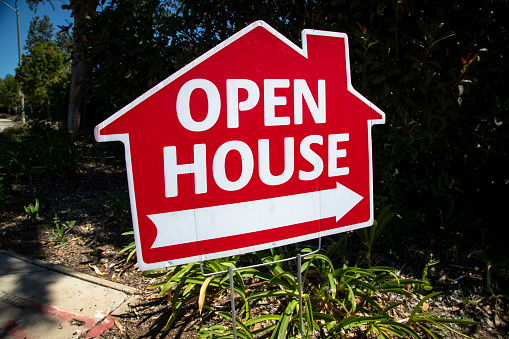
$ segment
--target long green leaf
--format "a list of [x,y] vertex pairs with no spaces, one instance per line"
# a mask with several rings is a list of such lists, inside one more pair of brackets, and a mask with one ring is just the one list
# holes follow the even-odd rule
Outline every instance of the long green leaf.
[[392,320],[384,320],[380,321],[379,325],[384,325],[388,327],[394,328],[398,328],[409,334],[414,338],[419,339],[421,338],[418,333],[409,326],[405,324],[399,323]]
[[321,254],[314,254],[309,257],[309,259],[310,261],[315,260],[320,260],[328,264],[330,268],[331,271],[334,271],[334,267],[332,262],[328,256]]
[[395,335],[400,338],[405,336],[405,332],[399,329],[386,326],[381,326],[377,323],[373,324],[372,325],[374,331],[381,335],[384,338],[390,339],[390,338],[387,334],[387,332],[392,334]]
[[399,302],[395,303],[386,307],[381,313],[381,315],[387,315],[390,310],[394,309],[403,304],[403,302]]
[[432,338],[437,339],[439,338],[426,326],[422,324],[418,323],[417,324],[418,326],[432,337]]
[[355,294],[353,290],[350,286],[351,285],[347,285],[348,291],[348,300],[349,300],[352,307],[351,306],[351,311],[347,313],[355,313],[356,309],[356,305],[357,305]]
[[132,248],[135,247],[135,244],[136,243],[132,242],[130,243],[119,251],[118,254],[120,254],[126,251],[127,251]]
[[[176,284],[181,287],[177,287],[179,291],[175,293],[178,296],[180,290],[187,281],[188,283],[187,279],[191,276],[192,272],[190,271],[194,268],[194,263],[192,264],[185,265],[185,267],[183,270],[175,271],[174,275],[171,278],[165,285],[159,294],[163,295],[171,288]],[[205,278],[204,278],[199,282],[197,283],[202,284]]]
[[[237,320],[236,323],[237,327],[240,327],[243,332],[241,332],[237,331],[237,336],[239,336],[245,338],[254,339],[252,334],[250,330],[246,327],[247,326],[241,322],[243,321]],[[218,312],[217,314],[233,323],[233,319],[231,315],[223,312]]]
[[279,315],[263,315],[253,318],[250,319],[243,324],[246,326],[250,326],[256,323],[271,320],[280,320],[281,316]]
[[330,323],[336,321],[336,318],[328,314],[317,312],[313,312],[313,317],[316,319],[324,320],[326,322]]
[[143,272],[143,276],[147,278],[158,279],[165,277],[168,273],[167,271],[163,272],[159,272],[149,273]]
[[342,319],[334,328],[334,331],[342,331],[347,329],[364,325],[368,325],[372,323],[378,322],[386,319],[386,317],[380,316],[365,317],[357,316],[353,316]]
[[319,327],[317,323],[314,320],[314,316],[313,318],[314,313],[312,307],[311,299],[308,294],[307,296],[306,294],[305,301],[305,311],[304,313],[306,318],[307,326],[307,334],[309,337],[309,332],[313,333],[313,329],[319,331]]
[[292,300],[287,306],[280,321],[281,325],[279,327],[279,332],[277,338],[280,339],[285,339],[287,336],[288,326],[290,322],[293,317],[293,314],[295,309],[298,305],[298,301],[296,300]]
[[435,296],[441,293],[442,292],[434,292],[422,298],[415,307],[412,312],[409,318],[409,322],[412,322],[417,313],[421,308],[424,303],[425,302]]
[[443,323],[451,323],[465,325],[478,325],[481,323],[475,321],[462,319],[442,318],[434,318],[424,317],[420,315],[417,315],[414,319],[417,323],[417,321],[422,322]]
[[380,305],[377,303],[369,296],[365,293],[361,291],[357,293],[357,294],[375,309],[379,314],[383,314],[383,311]]
[[298,298],[298,294],[299,293],[294,290],[267,290],[269,291],[258,292],[252,294],[245,299],[249,300],[247,301],[266,297],[271,297],[284,296],[294,298]]
[[337,289],[337,285],[335,280],[332,274],[333,273],[327,273],[328,280],[331,291],[331,294],[334,299],[336,296]]

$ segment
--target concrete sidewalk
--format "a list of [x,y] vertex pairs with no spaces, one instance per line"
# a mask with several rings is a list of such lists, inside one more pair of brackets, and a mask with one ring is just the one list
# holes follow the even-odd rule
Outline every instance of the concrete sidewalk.
[[115,325],[114,315],[123,313],[127,306],[140,294],[139,290],[55,265],[14,253],[0,250],[0,338],[49,338],[53,339],[66,338],[93,338],[98,337],[106,330]]
[[15,126],[15,122],[12,121],[8,119],[2,118],[0,118],[0,132],[2,132],[5,128]]

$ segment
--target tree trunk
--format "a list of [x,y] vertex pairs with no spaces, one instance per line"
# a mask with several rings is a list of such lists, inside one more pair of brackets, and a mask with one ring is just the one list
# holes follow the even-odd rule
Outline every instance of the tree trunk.
[[91,16],[96,13],[96,10],[99,4],[99,0],[70,0],[74,18],[74,43],[75,41],[71,71],[71,75],[70,92],[68,110],[68,130],[73,133],[77,133],[86,110],[86,102],[88,90],[85,79],[89,69],[84,56],[85,46],[83,46],[83,40],[80,36],[86,33],[82,24],[86,16]]
[[74,133],[78,132],[80,125],[81,119],[84,114],[87,96],[87,86],[84,80],[88,71],[85,62],[80,58],[74,56],[72,63],[71,76],[70,91],[68,109],[68,130]]

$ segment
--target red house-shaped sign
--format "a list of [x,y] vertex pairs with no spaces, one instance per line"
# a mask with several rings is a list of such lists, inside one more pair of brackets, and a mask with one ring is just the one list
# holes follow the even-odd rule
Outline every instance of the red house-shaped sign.
[[264,22],[258,21],[246,27],[159,84],[97,126],[94,133],[97,141],[120,141],[124,143],[131,206],[139,267],[143,270],[204,260],[260,250],[372,225],[373,221],[371,126],[385,123],[385,114],[356,91],[351,85],[347,36],[343,33],[306,30],[302,32],[302,50]]

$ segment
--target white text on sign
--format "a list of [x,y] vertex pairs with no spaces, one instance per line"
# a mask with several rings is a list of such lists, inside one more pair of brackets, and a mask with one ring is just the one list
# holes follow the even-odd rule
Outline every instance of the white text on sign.
[[[213,127],[218,120],[221,110],[221,102],[219,90],[211,81],[203,79],[194,79],[185,83],[178,93],[176,106],[177,116],[183,127],[190,131],[197,132],[205,131]],[[255,170],[254,154],[249,145],[239,140],[232,140],[224,143],[216,150],[212,159],[212,176],[218,187],[226,191],[235,191],[244,188],[250,181]],[[193,147],[193,163],[177,164],[177,146],[168,146],[163,148],[164,166],[165,197],[178,197],[178,174],[194,174],[195,194],[207,193],[207,145],[196,143]],[[228,79],[226,84],[227,120],[227,128],[239,128],[239,113],[254,108],[260,100],[260,91],[256,83],[247,79]],[[295,172],[295,139],[287,136],[284,140],[284,171],[278,175],[273,175],[270,170],[270,139],[259,139],[257,144],[258,174],[261,181],[265,184],[271,186],[281,185],[289,180]],[[294,124],[303,124],[303,102],[305,101],[315,124],[322,124],[326,122],[326,109],[325,80],[318,80],[317,100],[315,101],[305,80],[295,78],[293,82],[294,106]],[[287,97],[275,95],[275,88],[290,88],[290,79],[265,79],[263,91],[264,107],[264,126],[285,126],[291,123],[290,116],[276,116],[275,110],[276,106],[287,105]],[[313,167],[311,171],[298,170],[298,180],[306,181],[315,180],[324,172],[324,161],[310,146],[314,144],[324,145],[324,135],[309,135],[300,140],[299,153]],[[348,175],[350,169],[346,166],[338,166],[338,159],[345,158],[348,152],[339,143],[349,141],[349,133],[327,135],[327,173],[329,177]],[[207,96],[208,110],[206,117],[201,121],[196,121],[191,117],[190,102],[192,92],[198,89],[203,90]],[[233,181],[227,177],[225,164],[227,155],[234,150],[241,158],[241,176]],[[247,90],[247,99],[239,102],[239,89]]]
[[[220,116],[221,108],[221,97],[218,89],[211,81],[204,79],[192,79],[184,84],[179,91],[176,102],[176,110],[179,121],[183,127],[190,131],[197,132],[205,131],[214,126]],[[254,81],[246,79],[228,79],[226,84],[227,128],[239,128],[239,111],[248,111],[256,106],[260,97],[260,90]],[[294,103],[294,123],[298,125],[303,123],[303,102],[305,100],[315,123],[326,123],[326,107],[325,80],[318,80],[318,90],[317,101],[315,101],[305,79],[294,79],[293,83]],[[274,91],[278,88],[290,88],[290,79],[265,79],[263,91],[264,105],[264,126],[279,126],[290,125],[291,119],[287,116],[276,116],[276,106],[285,106],[289,100],[284,96],[276,96]],[[190,102],[192,92],[198,89],[203,90],[207,96],[208,104],[208,111],[204,120],[196,121],[191,117]],[[239,102],[239,89],[247,90],[248,96],[246,100]]]

